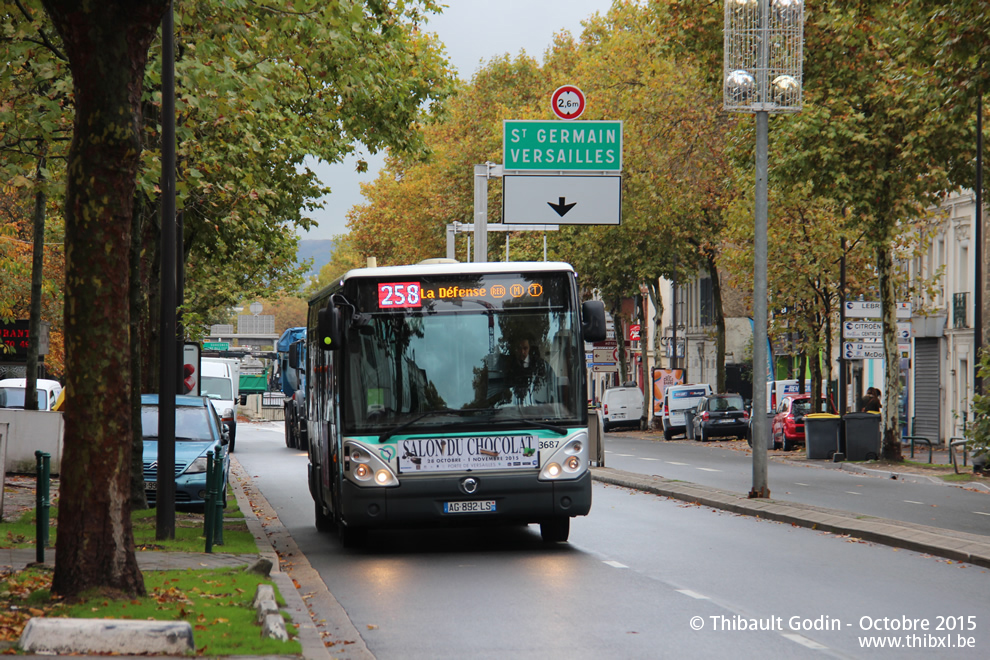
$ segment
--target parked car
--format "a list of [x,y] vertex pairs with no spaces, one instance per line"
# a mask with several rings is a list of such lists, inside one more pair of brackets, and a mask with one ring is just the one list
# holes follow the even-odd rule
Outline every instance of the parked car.
[[703,442],[715,437],[735,437],[739,439],[746,438],[749,424],[749,416],[744,407],[742,395],[731,393],[712,394],[705,397],[698,403],[693,417],[694,433],[694,438]]
[[634,427],[638,429],[642,415],[644,395],[638,387],[614,387],[606,390],[602,397],[603,430],[606,432],[619,426]]
[[[777,405],[776,413],[772,421],[771,432],[775,448],[780,447],[785,451],[789,451],[805,443],[804,420],[805,415],[814,412],[810,393],[784,396]],[[835,413],[834,405],[823,397],[829,413]]]
[[202,358],[200,366],[200,394],[210,398],[222,420],[229,427],[229,452],[234,453],[236,437],[236,406],[239,396],[240,363],[236,360],[225,358]]
[[685,433],[685,411],[695,408],[701,399],[712,393],[711,386],[706,383],[701,384],[683,385],[674,385],[665,387],[661,409],[661,422],[665,439],[671,440],[674,435]]
[[[175,502],[177,507],[202,508],[206,499],[206,487],[207,453],[212,451],[215,457],[219,449],[227,446],[227,432],[208,398],[180,395],[176,397],[175,441]],[[143,441],[143,468],[146,495],[150,506],[155,504],[157,491],[159,402],[157,394],[143,394],[141,402],[141,417]],[[228,451],[223,451],[223,483],[221,495],[225,507],[230,462]]]
[[[0,379],[0,408],[16,408],[23,409],[25,405],[25,397],[27,382],[25,378]],[[54,407],[62,390],[62,386],[58,381],[46,379],[36,379],[36,389],[39,411],[51,411]]]

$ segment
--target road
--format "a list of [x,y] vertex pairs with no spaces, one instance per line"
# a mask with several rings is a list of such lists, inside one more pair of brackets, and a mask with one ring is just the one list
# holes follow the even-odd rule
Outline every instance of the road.
[[[316,533],[305,477],[306,455],[285,448],[281,424],[244,424],[239,431],[237,457],[379,660],[415,658],[769,658],[873,657],[879,652],[862,647],[865,643],[928,645],[922,649],[887,651],[888,657],[985,658],[990,648],[990,617],[986,603],[990,571],[852,539],[716,511],[618,487],[595,484],[592,515],[573,521],[570,544],[545,547],[536,528],[393,531],[372,534],[368,548],[344,551],[334,536]],[[901,631],[908,620],[914,631]]]
[[[837,464],[816,460],[816,466],[783,463],[772,460],[768,462],[768,484],[774,499],[830,508],[977,534],[990,535],[990,494],[942,484],[899,481],[841,470]],[[698,483],[745,494],[752,488],[752,458],[744,441],[717,441],[706,443],[687,441],[654,441],[632,433],[619,432],[606,434],[606,465],[617,469]]]

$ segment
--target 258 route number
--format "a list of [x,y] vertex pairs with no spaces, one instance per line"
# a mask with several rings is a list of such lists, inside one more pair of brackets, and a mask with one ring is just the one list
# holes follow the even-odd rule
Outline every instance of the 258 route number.
[[397,282],[393,283],[379,283],[378,290],[379,308],[408,308],[421,306],[420,287],[420,282]]

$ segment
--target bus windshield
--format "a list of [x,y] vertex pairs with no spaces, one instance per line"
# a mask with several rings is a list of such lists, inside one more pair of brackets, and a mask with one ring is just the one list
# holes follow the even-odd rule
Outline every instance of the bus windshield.
[[368,295],[363,297],[361,324],[352,323],[348,331],[344,380],[344,423],[350,432],[379,432],[403,423],[415,428],[482,422],[488,424],[517,423],[521,420],[566,424],[580,423],[584,402],[580,400],[584,364],[579,323],[562,273],[541,279],[537,296],[496,299],[489,292],[511,289],[489,281],[474,282],[471,289],[437,285],[431,290],[451,294],[445,299],[425,297],[431,291],[429,282],[418,282],[425,296],[419,306],[386,309]]

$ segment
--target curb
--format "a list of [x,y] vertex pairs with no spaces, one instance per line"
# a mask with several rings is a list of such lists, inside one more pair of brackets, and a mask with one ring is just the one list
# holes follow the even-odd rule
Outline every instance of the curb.
[[342,607],[327,588],[320,575],[310,564],[261,492],[253,486],[249,476],[236,459],[236,455],[231,455],[231,485],[250,531],[255,538],[259,554],[273,563],[271,577],[278,587],[294,624],[298,630],[304,658],[312,660],[374,660],[374,656]]
[[837,534],[842,534],[894,547],[906,549],[990,568],[990,537],[948,530],[887,519],[769,499],[752,499],[739,494],[681,481],[627,472],[610,468],[592,468],[594,481],[630,488],[731,512]]

